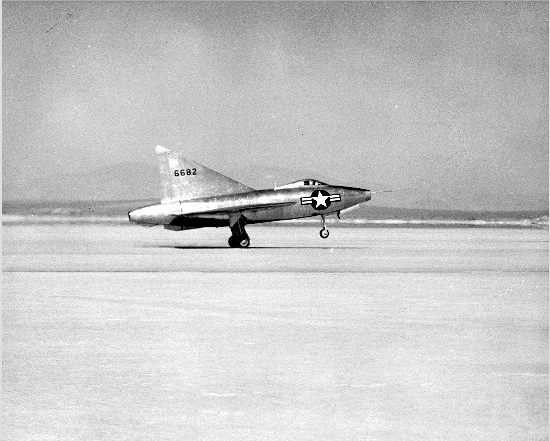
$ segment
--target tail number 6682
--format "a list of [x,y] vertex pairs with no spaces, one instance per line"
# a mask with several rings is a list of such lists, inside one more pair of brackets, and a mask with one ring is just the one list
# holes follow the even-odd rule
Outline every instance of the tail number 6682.
[[181,176],[186,176],[197,175],[196,167],[191,169],[188,169],[174,170],[174,174],[176,177]]

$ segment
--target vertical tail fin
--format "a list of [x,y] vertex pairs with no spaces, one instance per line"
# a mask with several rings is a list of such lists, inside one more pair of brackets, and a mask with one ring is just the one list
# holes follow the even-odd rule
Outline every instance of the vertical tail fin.
[[174,153],[167,149],[161,146],[157,146],[155,150],[157,156],[159,160],[160,168],[162,195],[161,203],[166,203],[187,200],[196,198],[231,194],[235,194],[253,191],[253,189],[184,157],[179,153]]

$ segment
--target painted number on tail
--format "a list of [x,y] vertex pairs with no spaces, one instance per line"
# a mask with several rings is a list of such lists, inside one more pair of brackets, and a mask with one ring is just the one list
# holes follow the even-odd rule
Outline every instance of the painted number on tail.
[[176,177],[181,176],[188,176],[197,175],[196,167],[191,169],[188,169],[174,170],[174,174]]

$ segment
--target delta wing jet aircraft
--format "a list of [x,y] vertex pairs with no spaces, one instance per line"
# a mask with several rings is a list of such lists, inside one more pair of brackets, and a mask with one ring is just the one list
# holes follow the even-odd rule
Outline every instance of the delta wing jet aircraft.
[[214,227],[229,226],[232,232],[228,242],[230,247],[239,247],[244,248],[250,246],[250,239],[245,229],[245,224],[251,224],[321,215],[322,222],[321,237],[326,238],[330,235],[325,223],[325,215],[336,213],[339,217],[340,211],[370,200],[371,196],[370,190],[341,186],[334,186],[312,179],[305,179],[270,189],[255,190],[169,150],[158,145],[155,151],[159,160],[162,188],[162,196],[161,203],[136,209],[128,213],[129,221],[147,226],[162,225],[167,229],[176,231],[206,227]]

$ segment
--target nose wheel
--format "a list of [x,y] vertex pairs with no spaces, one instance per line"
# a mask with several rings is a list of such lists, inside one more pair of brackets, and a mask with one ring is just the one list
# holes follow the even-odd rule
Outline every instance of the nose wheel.
[[326,228],[325,217],[324,215],[321,215],[322,223],[322,227],[324,227],[320,230],[320,234],[319,232],[321,238],[325,239],[329,237],[329,230]]

